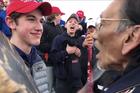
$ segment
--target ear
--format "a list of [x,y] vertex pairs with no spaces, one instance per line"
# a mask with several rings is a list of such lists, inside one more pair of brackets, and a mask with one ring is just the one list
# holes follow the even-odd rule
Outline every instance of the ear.
[[140,25],[138,25],[128,28],[129,30],[126,36],[125,37],[123,44],[122,50],[122,54],[125,55],[129,52],[140,44]]
[[7,24],[11,30],[15,30],[16,28],[16,23],[15,22],[11,17],[7,16],[5,20]]

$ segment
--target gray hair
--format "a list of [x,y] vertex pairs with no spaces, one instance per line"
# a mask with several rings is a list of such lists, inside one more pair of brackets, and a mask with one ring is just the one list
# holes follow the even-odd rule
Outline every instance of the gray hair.
[[132,22],[128,19],[129,20],[124,20],[120,21],[119,26],[118,24],[117,31],[120,32],[125,31],[126,27],[132,25],[134,23]]
[[[125,10],[126,10],[126,6],[125,5],[123,6],[122,7],[120,10],[119,14],[120,18],[124,19],[128,19],[129,20],[124,20],[120,21],[119,25],[118,26],[117,31],[120,32],[125,31],[126,27],[129,26],[136,24],[133,22],[128,18]],[[124,2],[124,4],[125,4],[125,3]]]

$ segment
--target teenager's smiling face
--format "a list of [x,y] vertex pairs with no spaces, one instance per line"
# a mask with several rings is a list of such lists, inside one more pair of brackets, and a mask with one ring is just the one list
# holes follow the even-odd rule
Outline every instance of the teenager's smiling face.
[[43,29],[43,28],[42,24],[44,19],[40,11],[38,10],[37,10],[33,11],[33,12],[22,15],[17,21],[17,23],[15,25],[15,30],[16,28],[15,32],[12,33],[17,35],[16,36],[22,41],[20,42],[23,42],[25,44],[32,46],[32,45],[35,46],[40,44],[40,40],[42,35]]

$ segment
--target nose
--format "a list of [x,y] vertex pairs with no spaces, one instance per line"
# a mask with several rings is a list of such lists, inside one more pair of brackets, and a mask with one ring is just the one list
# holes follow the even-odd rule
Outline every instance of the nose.
[[43,31],[43,25],[39,20],[36,24],[35,29],[38,31]]

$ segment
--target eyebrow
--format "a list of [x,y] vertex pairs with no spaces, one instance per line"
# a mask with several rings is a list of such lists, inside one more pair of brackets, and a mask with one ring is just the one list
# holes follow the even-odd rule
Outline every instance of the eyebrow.
[[34,15],[26,15],[26,17],[31,17],[36,18]]

